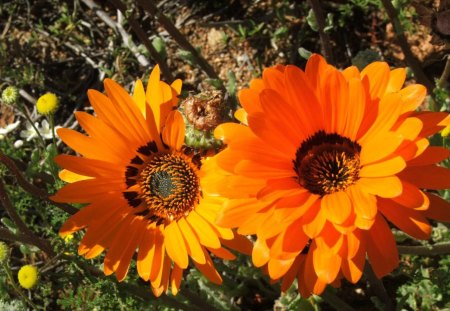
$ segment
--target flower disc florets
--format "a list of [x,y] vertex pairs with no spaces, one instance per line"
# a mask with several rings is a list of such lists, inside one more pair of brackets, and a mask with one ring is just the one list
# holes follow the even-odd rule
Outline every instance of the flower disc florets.
[[38,271],[36,267],[31,265],[26,265],[22,267],[21,267],[18,273],[18,277],[19,283],[22,287],[26,289],[30,289],[36,285],[38,280]]
[[36,103],[36,108],[39,113],[43,115],[47,115],[52,114],[57,111],[58,105],[58,99],[56,95],[52,93],[47,93],[39,97],[39,98]]
[[17,88],[13,86],[8,86],[2,93],[2,100],[5,104],[10,105],[14,104],[16,101],[19,93],[18,92]]

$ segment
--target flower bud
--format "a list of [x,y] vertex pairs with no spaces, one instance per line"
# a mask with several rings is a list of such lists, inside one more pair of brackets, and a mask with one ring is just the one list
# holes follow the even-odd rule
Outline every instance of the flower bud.
[[39,98],[36,103],[36,107],[38,112],[43,115],[48,115],[52,114],[57,111],[58,105],[58,99],[56,95],[52,93],[47,93],[39,97]]

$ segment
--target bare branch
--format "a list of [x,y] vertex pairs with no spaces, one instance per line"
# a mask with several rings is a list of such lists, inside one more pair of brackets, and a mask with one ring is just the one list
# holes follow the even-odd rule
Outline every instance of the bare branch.
[[[195,61],[210,78],[220,80],[219,76],[217,74],[214,69],[198,52],[190,43],[179,31],[169,19],[160,11],[152,0],[137,0],[138,4],[146,11],[157,19],[159,23],[163,26],[176,42],[184,49],[190,52]],[[109,0],[112,2],[118,2],[121,0]]]
[[326,59],[328,63],[333,64],[334,60],[332,50],[330,43],[331,41],[329,35],[324,31],[325,25],[325,20],[323,12],[319,0],[307,0],[313,11],[317,24],[320,38],[322,49],[322,53]]
[[430,94],[434,88],[433,84],[428,78],[422,69],[421,64],[417,58],[412,53],[409,45],[405,36],[403,28],[398,18],[398,12],[392,4],[390,0],[381,0],[382,3],[390,19],[394,26],[396,36],[399,44],[405,56],[407,64],[410,66],[418,82],[426,86]]

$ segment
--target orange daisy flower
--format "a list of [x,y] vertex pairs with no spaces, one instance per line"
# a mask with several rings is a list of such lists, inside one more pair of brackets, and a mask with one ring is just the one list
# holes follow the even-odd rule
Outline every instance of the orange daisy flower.
[[196,267],[214,283],[221,283],[221,277],[214,267],[210,254],[227,260],[235,257],[224,245],[246,252],[252,251],[247,238],[235,236],[231,230],[220,227],[213,222],[225,199],[209,196],[203,189],[203,177],[209,173],[202,167],[202,160],[200,156],[183,148],[185,129],[183,118],[175,108],[181,88],[181,81],[177,80],[170,85],[160,81],[160,71],[157,65],[151,73],[145,92],[142,82],[138,79],[132,97],[114,81],[106,79],[104,83],[107,96],[93,89],[87,93],[97,116],[76,111],[76,119],[89,136],[70,129],[58,129],[59,138],[83,156],[60,155],[54,161],[64,169],[59,176],[68,183],[51,198],[56,202],[87,203],[81,210],[67,220],[60,230],[60,235],[64,236],[87,227],[86,233],[80,243],[78,253],[92,259],[107,249],[104,261],[104,274],[109,275],[115,272],[119,282],[126,277],[131,259],[137,250],[137,271],[144,280],[149,281],[156,297],[170,288],[174,295],[178,292],[184,269],[188,267],[190,257]]
[[220,125],[215,131],[216,138],[222,138],[228,146],[209,163],[217,168],[216,173],[208,177],[207,190],[232,199],[225,206],[218,219],[218,224],[230,228],[237,227],[240,234],[257,234],[252,258],[255,266],[265,266],[272,279],[283,278],[283,290],[297,277],[300,291],[305,296],[322,292],[326,284],[336,284],[342,275],[352,282],[359,281],[367,255],[377,276],[381,277],[392,271],[398,265],[398,255],[395,241],[387,221],[415,238],[428,239],[431,229],[427,219],[450,220],[450,204],[424,189],[444,189],[450,187],[450,170],[435,164],[450,156],[449,150],[439,147],[430,147],[427,138],[450,123],[447,113],[414,112],[426,96],[426,89],[421,85],[415,84],[402,88],[405,78],[405,69],[390,70],[385,62],[377,62],[369,65],[361,73],[355,66],[339,71],[318,55],[313,55],[308,61],[305,72],[294,66],[278,66],[264,70],[262,79],[251,80],[250,88],[240,91],[239,98],[243,108],[237,111],[236,116],[243,124],[228,123]]

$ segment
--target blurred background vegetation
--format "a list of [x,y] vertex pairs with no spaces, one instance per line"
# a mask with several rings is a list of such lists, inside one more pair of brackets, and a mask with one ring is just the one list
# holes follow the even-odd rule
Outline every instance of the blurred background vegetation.
[[[280,63],[303,66],[312,52],[322,53],[335,66],[342,68],[353,64],[361,68],[374,60],[384,60],[394,67],[408,67],[409,80],[425,84],[430,94],[422,108],[449,111],[450,37],[450,5],[446,1],[376,0],[295,1],[291,0],[227,0],[131,1],[121,0],[99,1],[83,0],[61,1],[54,0],[0,1],[0,92],[13,85],[18,91],[17,98],[11,103],[3,97],[0,108],[0,241],[6,241],[6,256],[0,262],[0,310],[150,310],[387,310],[390,305],[397,310],[450,310],[450,248],[450,232],[447,224],[436,223],[430,240],[418,242],[400,233],[396,235],[402,256],[400,267],[380,283],[365,275],[356,285],[345,283],[338,289],[329,288],[322,297],[300,298],[294,286],[285,294],[260,271],[252,267],[250,259],[240,256],[234,262],[216,262],[225,283],[219,287],[208,282],[194,269],[188,271],[179,294],[155,299],[148,284],[140,280],[132,266],[126,280],[119,284],[114,277],[102,276],[102,259],[86,260],[77,256],[77,245],[82,235],[75,234],[72,239],[61,240],[56,231],[75,207],[52,203],[46,197],[61,187],[52,158],[58,153],[70,152],[57,140],[52,144],[51,125],[76,128],[73,111],[90,109],[86,94],[87,89],[103,90],[102,79],[112,78],[130,90],[137,77],[146,80],[152,67],[159,62],[166,82],[180,77],[183,81],[183,96],[216,89],[224,91],[231,108],[237,104],[236,94],[254,78],[260,76],[263,68]],[[53,92],[59,99],[59,108],[51,118],[39,115],[35,108],[36,99],[46,92]],[[17,277],[18,268],[30,263],[39,269],[39,281],[30,291],[19,287]],[[433,144],[448,146],[448,137],[437,135],[431,139]],[[201,139],[210,137],[211,132],[194,132]],[[449,191],[440,193],[447,200]],[[444,246],[436,251],[435,244]]]

